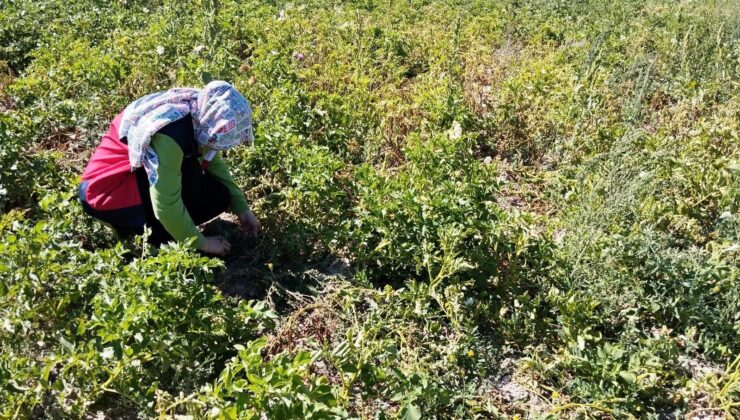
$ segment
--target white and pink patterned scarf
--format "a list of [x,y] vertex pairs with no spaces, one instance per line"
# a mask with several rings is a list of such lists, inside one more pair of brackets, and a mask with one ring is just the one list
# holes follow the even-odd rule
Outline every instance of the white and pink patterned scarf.
[[195,138],[199,144],[213,150],[224,150],[243,143],[251,144],[254,140],[252,126],[251,109],[247,100],[229,83],[222,81],[211,81],[203,89],[177,88],[147,95],[129,104],[124,111],[119,130],[119,137],[127,137],[130,163],[132,171],[143,166],[147,173],[150,185],[156,184],[157,178],[158,157],[150,145],[152,136],[165,126],[190,114],[193,122]]

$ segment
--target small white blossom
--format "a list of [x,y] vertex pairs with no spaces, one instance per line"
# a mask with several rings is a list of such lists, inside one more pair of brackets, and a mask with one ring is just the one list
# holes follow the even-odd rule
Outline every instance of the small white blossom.
[[109,359],[113,357],[114,355],[114,351],[113,347],[106,347],[101,354],[101,357],[104,359]]
[[461,138],[462,134],[462,128],[459,122],[454,122],[451,131],[449,135],[450,139],[455,140]]

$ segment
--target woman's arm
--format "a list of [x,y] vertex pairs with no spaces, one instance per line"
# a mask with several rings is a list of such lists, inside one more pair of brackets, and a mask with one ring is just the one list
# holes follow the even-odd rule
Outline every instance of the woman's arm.
[[227,166],[220,155],[218,154],[210,161],[207,172],[216,178],[226,186],[231,196],[231,208],[234,213],[238,215],[240,223],[244,232],[253,236],[257,236],[261,228],[260,222],[252,212],[243,193],[234,181]]
[[194,247],[202,250],[206,238],[200,233],[186,209],[181,197],[182,181],[181,167],[183,159],[183,152],[174,140],[168,136],[161,134],[155,134],[152,138],[150,145],[156,153],[159,160],[157,183],[149,188],[154,213],[156,217],[175,240],[180,241],[195,237]]

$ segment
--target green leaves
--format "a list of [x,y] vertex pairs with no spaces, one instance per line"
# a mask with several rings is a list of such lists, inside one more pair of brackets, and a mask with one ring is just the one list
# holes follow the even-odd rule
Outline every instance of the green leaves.
[[[19,0],[3,2],[0,16],[0,417],[90,417],[100,408],[108,416],[244,418],[445,418],[539,416],[681,417],[692,411],[737,417],[740,292],[738,280],[738,60],[736,10],[723,2],[666,3],[656,0],[549,2],[539,0],[448,2],[327,2],[171,1]],[[118,244],[110,231],[82,212],[75,191],[85,160],[112,117],[137,97],[176,86],[198,86],[215,78],[232,81],[253,105],[256,145],[228,152],[229,165],[264,224],[263,236],[240,243],[241,252],[222,263],[178,246],[142,250],[136,241]],[[265,299],[256,302],[225,297],[212,285],[224,263],[234,290]]]
[[420,420],[422,417],[421,409],[412,404],[405,406],[402,410],[402,414],[403,412],[402,418],[405,420]]
[[[212,418],[228,418],[249,419],[264,416],[271,418],[338,418],[344,411],[339,409],[331,387],[327,386],[324,378],[309,375],[309,365],[316,357],[306,352],[300,352],[291,358],[283,353],[268,361],[260,354],[267,342],[264,338],[251,341],[245,346],[239,346],[238,356],[232,359],[221,374],[213,387],[203,388],[196,397],[206,405],[197,407],[194,413],[205,413]],[[160,414],[171,414],[164,412]]]
[[0,363],[18,353],[41,350],[39,358],[21,369],[13,367],[12,376],[28,385],[25,402],[13,408],[18,413],[33,409],[41,392],[49,392],[49,404],[70,415],[78,414],[111,390],[122,393],[143,406],[154,397],[152,387],[170,387],[167,377],[183,389],[194,389],[213,374],[214,365],[228,359],[234,342],[248,340],[272,325],[271,315],[259,304],[226,302],[208,282],[211,270],[219,265],[218,261],[200,257],[182,246],[165,248],[156,256],[126,264],[123,257],[125,250],[119,247],[91,253],[65,241],[66,232],[53,223],[30,224],[20,220],[15,226],[14,248],[0,257],[3,264],[19,275],[8,277],[8,296],[0,297],[0,311],[7,327],[0,329],[3,351]]
[[[355,220],[345,222],[358,263],[379,274],[383,282],[410,277],[425,276],[439,272],[444,255],[461,254],[455,272],[477,268],[487,269],[492,263],[487,253],[490,242],[498,239],[495,231],[501,216],[497,208],[483,204],[493,198],[497,189],[494,170],[488,170],[470,153],[465,142],[449,143],[442,137],[436,137],[425,142],[421,141],[405,150],[412,160],[400,170],[388,173],[368,167],[362,167],[356,173],[358,199],[353,211]],[[448,249],[453,242],[455,249]],[[500,238],[504,242],[509,238]]]

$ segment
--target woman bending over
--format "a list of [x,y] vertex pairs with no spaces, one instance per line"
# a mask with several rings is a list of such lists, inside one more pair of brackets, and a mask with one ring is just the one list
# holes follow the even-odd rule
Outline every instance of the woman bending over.
[[244,233],[257,235],[261,224],[251,211],[243,193],[234,181],[219,152],[244,143],[253,144],[251,109],[247,100],[228,82],[212,81],[202,89],[178,88],[145,96],[130,104],[115,117],[84,171],[79,189],[79,198],[86,213],[111,225],[121,237],[144,233],[144,227],[151,228],[150,243],[157,246],[170,240],[182,241],[192,238],[197,249],[210,254],[224,255],[230,251],[230,244],[220,236],[204,236],[196,227],[229,209],[237,214]]

